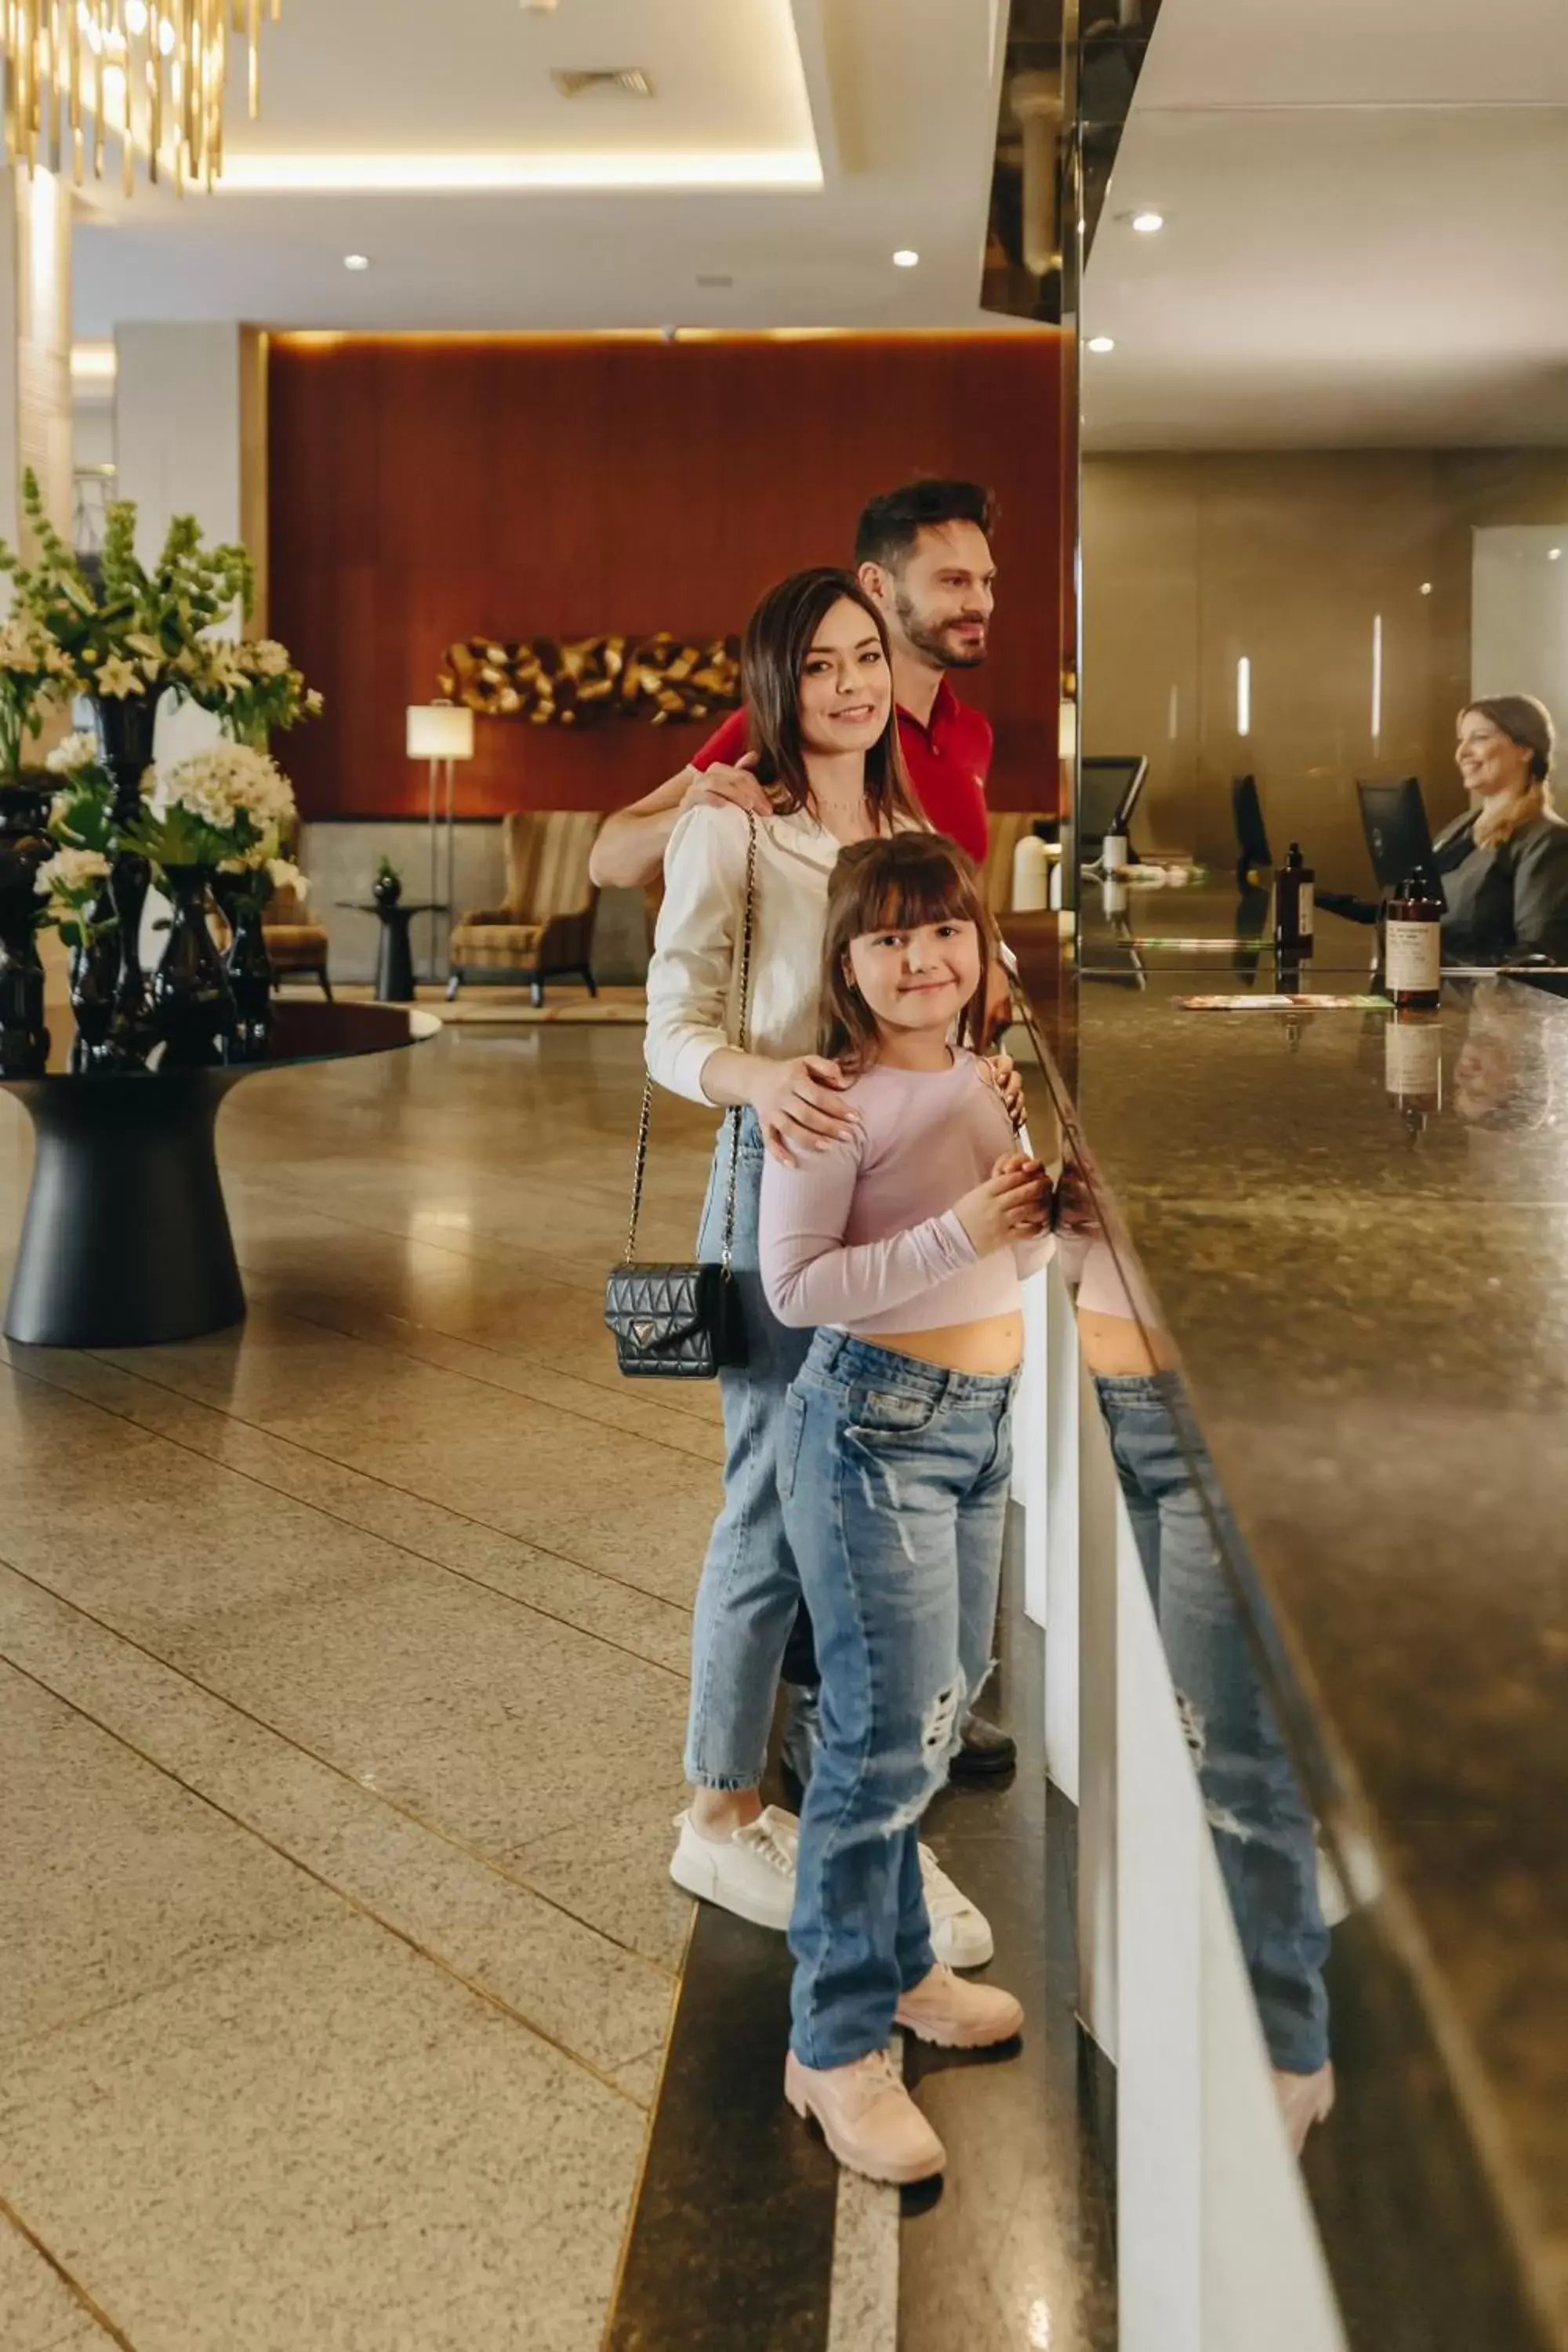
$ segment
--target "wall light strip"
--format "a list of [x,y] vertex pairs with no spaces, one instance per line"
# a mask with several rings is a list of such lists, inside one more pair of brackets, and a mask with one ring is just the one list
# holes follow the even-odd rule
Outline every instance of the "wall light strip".
[[1246,737],[1249,735],[1251,720],[1251,665],[1249,657],[1244,656],[1237,660],[1236,681],[1237,729],[1237,736]]
[[113,341],[75,343],[70,351],[70,373],[73,383],[79,384],[113,383],[117,374],[117,351]]
[[1383,615],[1377,614],[1373,618],[1372,647],[1372,689],[1371,730],[1373,741],[1376,743],[1382,732],[1384,669],[1384,631]]
[[403,153],[227,152],[216,193],[363,193],[662,189],[734,187],[820,190],[824,184],[821,159],[814,148],[746,152],[692,152],[557,154],[452,152]]

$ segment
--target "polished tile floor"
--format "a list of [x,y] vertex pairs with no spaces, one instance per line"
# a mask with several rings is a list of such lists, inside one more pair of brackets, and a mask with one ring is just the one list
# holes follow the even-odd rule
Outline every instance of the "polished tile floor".
[[[679,1781],[689,1605],[714,1497],[720,1437],[712,1392],[635,1391],[618,1381],[599,1319],[604,1274],[623,1238],[638,1039],[627,1030],[541,1028],[513,1035],[452,1030],[413,1053],[253,1080],[224,1110],[220,1149],[252,1313],[243,1334],[122,1356],[8,1349],[0,1381],[0,2336],[5,2352],[116,2345],[139,2352],[593,2351],[604,2329],[689,1919],[664,1872]],[[700,1197],[710,1122],[661,1102],[645,1244],[649,1255],[685,1253]],[[0,1100],[0,1255],[9,1269],[31,1156],[25,1116]]]

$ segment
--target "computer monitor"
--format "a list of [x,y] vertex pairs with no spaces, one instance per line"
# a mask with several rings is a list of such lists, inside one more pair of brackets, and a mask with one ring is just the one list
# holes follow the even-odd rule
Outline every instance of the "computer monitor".
[[1129,834],[1131,816],[1145,782],[1148,766],[1146,757],[1120,756],[1085,756],[1080,762],[1080,782],[1077,821],[1078,853],[1080,864],[1091,864],[1099,858],[1104,838],[1112,832],[1128,839],[1129,862],[1136,862]]
[[1364,834],[1375,877],[1384,890],[1396,888],[1418,868],[1433,869],[1433,842],[1417,779],[1412,776],[1394,784],[1356,782]]
[[1237,869],[1238,880],[1245,888],[1247,875],[1272,868],[1274,862],[1264,821],[1256,778],[1250,773],[1233,778],[1232,792],[1233,817],[1238,850]]

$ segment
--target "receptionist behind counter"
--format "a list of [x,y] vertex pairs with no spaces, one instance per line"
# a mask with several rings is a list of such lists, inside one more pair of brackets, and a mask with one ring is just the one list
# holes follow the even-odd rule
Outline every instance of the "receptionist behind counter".
[[1553,723],[1544,705],[1527,696],[1480,698],[1459,713],[1456,758],[1472,806],[1440,835],[1433,848],[1447,906],[1443,925],[1444,961],[1450,964],[1497,964],[1532,955],[1568,964],[1568,825],[1557,813],[1550,789],[1556,740]]

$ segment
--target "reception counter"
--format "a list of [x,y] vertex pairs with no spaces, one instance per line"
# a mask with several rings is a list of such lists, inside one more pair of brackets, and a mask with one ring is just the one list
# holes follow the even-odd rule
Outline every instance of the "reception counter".
[[[1193,1011],[1183,999],[1273,989],[1272,955],[1247,943],[1234,892],[1152,893],[1110,919],[1086,918],[1075,954],[1045,917],[1007,923],[1067,1150],[1082,1159],[1113,1248],[1142,1275],[1180,1377],[1189,1442],[1262,1663],[1352,1907],[1335,1935],[1330,1985],[1340,2106],[1310,2146],[1305,2176],[1348,2343],[1377,2348],[1565,2344],[1568,2330],[1568,1005],[1501,978],[1447,986],[1438,1014],[1397,1022],[1388,1009]],[[1367,987],[1369,932],[1323,915],[1307,988],[1352,997]]]

